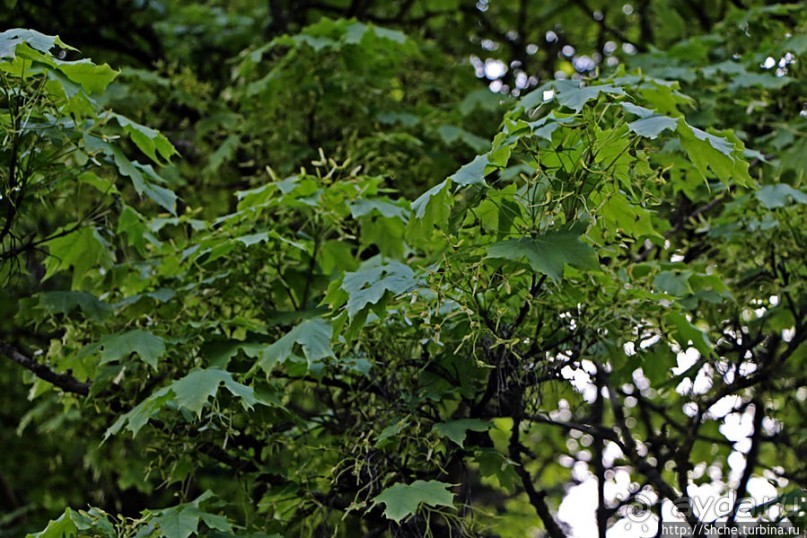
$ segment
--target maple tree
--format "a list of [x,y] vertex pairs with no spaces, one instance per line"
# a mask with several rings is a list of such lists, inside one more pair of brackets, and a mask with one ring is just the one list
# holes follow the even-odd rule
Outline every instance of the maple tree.
[[[215,2],[166,2],[163,13],[147,6],[120,15],[132,25],[129,35],[110,23],[100,35],[86,35],[76,24],[45,31],[13,29],[0,32],[0,228],[2,445],[9,456],[0,465],[0,536],[254,536],[572,536],[558,508],[578,483],[596,482],[597,506],[588,508],[601,536],[627,522],[625,508],[643,500],[657,518],[673,503],[692,527],[705,520],[690,502],[700,486],[744,500],[755,481],[767,481],[780,500],[797,498],[805,483],[805,212],[805,14],[798,4],[721,2],[713,8],[663,2],[475,3],[442,0],[389,3],[356,2],[258,3],[245,0],[229,7]],[[26,27],[48,3],[10,10],[9,21]],[[804,523],[803,509],[778,515],[761,505],[753,515]],[[59,18],[104,17],[67,9]],[[745,422],[751,426],[738,436],[729,425]],[[734,501],[727,520],[737,520],[741,505]]]

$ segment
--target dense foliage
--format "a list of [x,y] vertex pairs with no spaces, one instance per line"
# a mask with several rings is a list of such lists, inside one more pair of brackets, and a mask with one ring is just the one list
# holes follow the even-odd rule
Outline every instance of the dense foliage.
[[[0,442],[0,536],[188,537],[193,536],[582,536],[627,528],[646,505],[651,524],[674,511],[691,525],[715,519],[695,506],[698,495],[728,496],[732,501],[723,519],[789,520],[806,526],[800,489],[807,487],[805,229],[807,130],[807,12],[798,3],[578,0],[569,2],[440,0],[262,2],[258,1],[4,2],[0,48]],[[560,507],[589,484],[593,495],[572,518],[592,520],[587,532]],[[770,502],[752,509],[738,501],[764,494]]]

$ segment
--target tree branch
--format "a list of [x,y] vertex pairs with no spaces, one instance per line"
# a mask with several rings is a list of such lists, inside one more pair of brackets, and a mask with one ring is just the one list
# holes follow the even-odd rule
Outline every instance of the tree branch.
[[[593,440],[592,446],[594,453],[593,463],[597,484],[597,498],[596,517],[598,532],[598,538],[606,538],[607,532],[608,517],[607,508],[605,502],[605,464],[603,456],[604,452],[604,442],[602,437],[596,436]],[[602,426],[604,417],[604,409],[602,391],[602,386],[597,375],[596,380],[597,395],[593,407],[593,422]]]
[[62,374],[55,372],[46,366],[27,356],[22,353],[14,347],[4,341],[0,341],[0,354],[4,355],[10,360],[22,366],[32,372],[35,376],[60,388],[64,391],[84,396],[89,394],[89,384],[82,382],[67,374]]
[[[637,452],[637,441],[633,436],[625,418],[624,409],[617,393],[612,386],[607,372],[600,370],[599,374],[606,389],[616,424],[624,441],[621,445],[626,456],[634,464],[636,469],[644,475],[660,495],[675,503],[681,499],[681,495],[686,496],[687,492],[683,491],[679,494],[672,486],[665,481],[658,469]],[[690,506],[684,507],[686,511],[684,515],[688,523],[698,537],[702,536],[700,529],[700,520]]]
[[745,457],[745,467],[736,491],[736,495],[731,513],[728,519],[728,524],[733,525],[736,519],[743,498],[747,493],[747,487],[757,463],[761,444],[763,440],[763,434],[762,423],[765,415],[764,406],[761,398],[755,398],[754,404],[753,431],[751,435],[751,446]]
[[530,502],[543,522],[547,532],[551,538],[566,538],[565,533],[554,518],[546,502],[546,491],[536,489],[533,478],[524,465],[521,455],[520,431],[522,419],[522,394],[520,388],[516,388],[514,396],[515,401],[511,402],[513,423],[509,446],[509,456],[515,463],[514,468],[521,481]]

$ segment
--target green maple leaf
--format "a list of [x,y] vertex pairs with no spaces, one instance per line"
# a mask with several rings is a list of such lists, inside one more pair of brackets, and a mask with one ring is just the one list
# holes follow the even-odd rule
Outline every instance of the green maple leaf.
[[681,118],[677,131],[682,146],[702,176],[706,177],[707,167],[726,185],[731,179],[737,184],[743,186],[751,185],[753,181],[748,174],[748,163],[734,155],[734,144],[725,138],[711,134],[687,124]]
[[629,129],[633,132],[641,136],[653,139],[657,138],[664,130],[676,131],[677,125],[677,120],[666,116],[654,115],[631,122],[628,125]]
[[147,364],[156,369],[158,359],[164,355],[166,350],[164,340],[148,331],[140,329],[136,329],[124,333],[105,336],[99,342],[102,348],[101,355],[101,364],[118,361],[127,357],[132,353],[136,353]]
[[157,130],[145,126],[133,121],[126,117],[118,114],[113,114],[112,116],[124,130],[141,151],[147,155],[153,162],[159,162],[161,158],[167,161],[177,152],[169,140]]
[[621,104],[625,110],[640,117],[640,119],[629,123],[628,126],[631,131],[641,136],[653,139],[657,138],[661,132],[665,130],[676,131],[678,124],[678,120],[669,116],[659,115],[656,111],[626,102]]
[[579,113],[588,101],[598,98],[601,92],[619,96],[625,94],[623,89],[612,85],[582,86],[581,82],[573,81],[555,81],[556,99],[558,103]]
[[416,513],[421,504],[434,507],[439,506],[453,507],[453,494],[448,490],[450,484],[437,481],[426,481],[418,480],[409,485],[397,484],[387,488],[373,499],[374,506],[381,503],[385,504],[384,516],[397,522]]
[[447,179],[433,187],[416,199],[411,205],[413,215],[409,222],[407,230],[407,239],[412,242],[428,243],[435,227],[443,228],[447,226],[453,200],[450,189],[451,181]]
[[151,520],[159,527],[161,538],[187,538],[193,534],[197,534],[200,521],[204,522],[207,527],[224,532],[232,532],[232,526],[226,517],[204,511],[200,508],[200,504],[214,497],[212,491],[208,490],[193,501],[169,508],[153,512],[155,517]]
[[548,276],[557,282],[562,278],[564,268],[566,264],[577,267],[593,269],[600,266],[595,252],[592,247],[580,240],[580,234],[573,230],[551,231],[537,237],[531,238],[527,237],[502,241],[489,245],[487,254],[488,258],[496,258],[517,261],[526,260],[527,264],[535,271]]
[[46,243],[50,255],[45,262],[46,272],[44,279],[47,279],[59,271],[73,267],[73,287],[75,288],[85,274],[95,266],[109,267],[113,264],[114,258],[108,242],[103,238],[95,227],[84,227],[69,234],[51,240]]
[[295,345],[300,345],[304,355],[309,363],[329,357],[335,356],[330,343],[334,332],[330,322],[320,318],[315,318],[302,322],[274,343],[260,351],[259,367],[267,372],[271,371],[275,364],[284,362],[292,355]]
[[490,163],[487,155],[478,155],[469,163],[463,166],[448,179],[459,185],[465,186],[472,185],[487,185],[484,179],[486,168]]
[[807,204],[807,194],[794,188],[787,184],[782,183],[773,185],[765,185],[755,192],[755,195],[762,205],[768,209],[772,209],[784,207],[790,203],[788,198],[792,198],[796,203]]
[[252,388],[235,381],[229,372],[214,368],[202,370],[194,370],[181,379],[174,382],[168,387],[174,394],[177,404],[195,414],[199,415],[210,397],[214,397],[222,384],[234,395],[240,398],[245,408],[250,408],[258,402]]
[[100,94],[104,92],[109,84],[116,78],[119,73],[107,64],[97,65],[87,59],[67,62],[57,62],[58,70],[65,74],[72,82],[80,85],[83,89],[89,93]]
[[655,276],[654,281],[654,287],[671,295],[678,296],[682,296],[693,293],[693,291],[688,281],[691,275],[689,271],[664,271]]
[[367,267],[358,271],[345,274],[340,288],[348,294],[347,307],[348,316],[352,319],[369,306],[377,304],[385,298],[388,292],[392,294],[399,294],[408,291],[414,287],[417,281],[413,270],[408,266],[398,262],[393,262],[386,264]]
[[124,426],[135,435],[154,416],[169,402],[175,401],[177,405],[199,416],[209,399],[216,396],[221,384],[232,394],[240,399],[243,407],[250,410],[256,403],[265,403],[256,396],[252,388],[235,381],[229,372],[215,368],[210,368],[203,370],[194,370],[181,379],[175,381],[171,384],[156,391],[127,413],[119,417],[113,425],[108,428],[104,435],[104,440],[118,433]]
[[153,522],[159,526],[161,538],[187,538],[198,531],[200,517],[198,511],[182,509],[165,510],[165,511],[153,519]]
[[39,301],[38,307],[43,309],[50,314],[68,314],[77,307],[89,318],[96,321],[101,321],[107,318],[112,312],[112,307],[108,304],[98,299],[93,295],[87,292],[69,291],[52,291],[38,294]]
[[63,514],[58,519],[49,521],[47,527],[42,531],[35,534],[29,534],[27,538],[60,538],[76,536],[78,532],[78,528],[72,518],[74,512],[68,507]]
[[0,33],[0,58],[5,59],[14,59],[17,46],[24,43],[34,50],[49,56],[49,51],[57,45],[61,48],[67,50],[76,51],[76,49],[67,45],[57,36],[50,36],[34,30],[27,29],[13,28]]
[[442,437],[446,437],[461,447],[463,447],[467,434],[468,430],[479,432],[487,431],[492,426],[487,420],[473,419],[460,419],[436,424],[433,429]]
[[408,220],[408,212],[406,208],[399,204],[395,204],[388,201],[371,199],[360,199],[350,203],[349,207],[354,218],[364,217],[369,215],[378,214],[386,218],[397,219],[404,221]]

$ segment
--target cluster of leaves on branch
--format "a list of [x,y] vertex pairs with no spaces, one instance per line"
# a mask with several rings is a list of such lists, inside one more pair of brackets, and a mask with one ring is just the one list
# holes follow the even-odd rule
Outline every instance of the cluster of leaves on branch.
[[[505,96],[478,86],[466,60],[470,44],[502,38],[512,69],[530,70],[526,21],[553,3],[519,2],[516,11],[494,4],[432,0],[372,7],[373,2],[317,3],[295,12],[282,2],[242,3],[269,21],[264,27],[213,3],[169,4],[170,17],[156,29],[170,48],[133,41],[113,49],[147,64],[168,48],[188,61],[116,69],[81,58],[59,38],[20,28],[0,32],[0,307],[1,442],[18,464],[0,468],[0,534],[40,537],[341,536],[571,536],[559,506],[575,484],[595,480],[598,506],[590,508],[600,534],[621,523],[627,504],[649,498],[655,514],[673,502],[692,526],[703,517],[684,501],[702,485],[742,500],[755,480],[766,480],[786,500],[807,486],[805,236],[807,121],[804,104],[807,19],[797,5],[753,7],[735,1],[702,13],[699,33],[675,25],[683,13],[663,2],[641,2],[638,20],[615,2],[556,4],[553,48],[574,40],[582,48],[614,39],[634,48],[612,69],[606,61],[572,75],[558,51],[537,54],[541,85],[505,80],[516,91]],[[575,35],[560,31],[582,12],[594,15]],[[806,523],[802,513],[776,514],[762,506],[755,515]],[[728,425],[746,419],[753,425],[747,438],[735,439]],[[633,486],[619,499],[611,494],[624,474]],[[180,42],[176,35],[214,32],[220,37]],[[224,66],[195,60],[207,45]],[[669,18],[654,36],[650,20]]]

